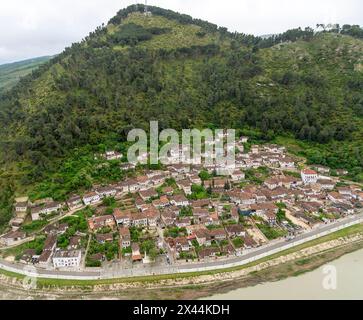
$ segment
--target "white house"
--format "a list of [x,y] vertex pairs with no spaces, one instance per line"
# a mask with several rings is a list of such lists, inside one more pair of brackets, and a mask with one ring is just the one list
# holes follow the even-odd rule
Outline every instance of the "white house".
[[156,175],[151,178],[151,183],[155,186],[159,186],[163,184],[166,178],[164,175],[160,174],[161,175]]
[[69,250],[71,251],[65,250],[58,250],[60,251],[56,251],[53,257],[53,262],[54,268],[76,268],[80,266],[81,260],[81,251],[79,250]]
[[183,190],[186,195],[188,195],[192,194],[192,182],[188,179],[184,179],[186,180],[182,180],[178,182],[177,183],[178,187]]
[[116,221],[118,225],[122,225],[127,226],[127,227],[131,225],[132,216],[132,212],[130,211],[121,211],[121,209],[117,208],[116,208],[113,213],[114,218]]
[[127,181],[123,181],[116,185],[116,189],[118,190],[118,193],[128,193],[130,192],[129,187],[129,185]]
[[235,170],[231,175],[232,180],[233,182],[237,182],[245,179],[245,173],[239,170]]
[[146,214],[142,213],[132,214],[132,226],[139,227],[147,227],[148,225],[148,218]]
[[175,240],[175,244],[178,251],[188,252],[190,249],[190,245],[188,239],[185,237],[180,237],[176,239]]
[[131,163],[124,163],[120,165],[120,169],[124,171],[127,171],[132,170],[136,168],[136,165]]
[[253,194],[245,192],[233,191],[229,193],[232,202],[233,202],[239,205],[251,205],[256,203],[256,200]]
[[335,188],[335,184],[334,181],[327,179],[321,179],[316,182],[319,184],[320,184],[321,188],[325,190],[333,190]]
[[275,177],[267,179],[264,183],[267,188],[271,190],[273,190],[279,187],[280,186],[282,186],[282,181],[279,179]]
[[108,160],[113,160],[122,159],[123,157],[124,156],[120,153],[115,151],[107,151],[105,156],[106,156],[107,161]]
[[135,180],[134,179],[127,181],[128,183],[128,188],[130,193],[134,193],[140,190],[140,188],[139,183]]
[[313,168],[318,172],[324,174],[329,174],[330,172],[330,168],[328,167],[317,165],[316,164]]
[[100,200],[101,199],[109,197],[113,197],[115,196],[117,192],[116,188],[110,187],[102,187],[97,189],[96,192],[99,196]]
[[76,195],[68,199],[67,204],[69,208],[69,209],[74,210],[82,207],[83,206],[82,199],[80,196]]
[[20,241],[26,238],[26,234],[24,232],[18,231],[13,231],[15,232],[11,232],[3,236],[0,240],[1,243],[7,246],[9,246],[15,244]]
[[251,148],[251,152],[254,154],[258,154],[259,150],[259,146],[257,145],[253,145]]
[[295,168],[295,164],[294,160],[288,157],[284,157],[286,158],[283,158],[279,160],[280,166],[282,168],[287,169],[291,169]]
[[62,208],[62,204],[57,202],[53,202],[48,204],[42,209],[44,210],[42,210],[44,214],[50,214],[59,210]]
[[36,207],[31,210],[31,214],[33,222],[34,221],[39,220],[41,215],[48,215],[52,213],[56,212],[62,208],[62,204],[57,202],[52,202],[43,207]]
[[363,201],[363,192],[356,192],[355,194],[355,198],[360,201]]
[[305,184],[307,184],[316,183],[318,179],[318,175],[316,171],[308,169],[306,169],[301,172],[301,176],[304,183]]
[[99,202],[101,199],[99,195],[95,192],[91,192],[83,196],[83,201],[86,206]]
[[201,178],[197,175],[193,175],[190,177],[190,181],[194,184],[197,185],[201,185],[202,183],[202,182]]
[[137,160],[140,164],[141,163],[147,162],[149,154],[146,152],[139,154],[138,158],[137,156]]
[[26,212],[28,207],[28,203],[26,202],[18,202],[20,203],[16,203],[15,207],[15,211],[18,212]]
[[189,201],[185,196],[181,195],[175,195],[170,198],[170,203],[175,206],[180,207],[187,206],[189,205]]
[[125,227],[123,227],[119,229],[120,242],[120,246],[125,249],[131,246],[131,237],[129,229]]
[[332,192],[328,193],[328,199],[333,202],[346,202],[346,201],[345,197],[337,192]]
[[338,187],[337,189],[339,193],[345,196],[347,196],[352,197],[353,193],[352,189],[348,187]]

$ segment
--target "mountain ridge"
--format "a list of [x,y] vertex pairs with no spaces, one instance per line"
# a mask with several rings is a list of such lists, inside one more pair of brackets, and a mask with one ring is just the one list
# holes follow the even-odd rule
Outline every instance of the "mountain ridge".
[[29,74],[39,66],[46,62],[52,58],[52,56],[44,56],[40,57],[37,57],[24,60],[17,61],[9,63],[0,64],[0,92],[11,89],[21,78]]
[[26,59],[23,59],[15,61],[2,63],[0,65],[1,68],[5,68],[10,67],[16,65],[20,65],[35,62],[50,59],[54,56],[47,55],[43,55],[45,56],[34,57]]

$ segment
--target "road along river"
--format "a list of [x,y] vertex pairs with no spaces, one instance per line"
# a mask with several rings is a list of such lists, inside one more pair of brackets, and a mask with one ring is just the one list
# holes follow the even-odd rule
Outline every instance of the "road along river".
[[317,239],[332,233],[363,222],[363,212],[359,214],[342,219],[336,222],[325,225],[297,237],[289,242],[282,240],[278,241],[257,249],[252,250],[241,256],[222,260],[215,260],[202,263],[203,262],[176,265],[161,267],[152,267],[148,266],[139,268],[122,269],[118,268],[110,270],[88,271],[89,270],[77,271],[69,271],[47,270],[36,268],[32,271],[22,265],[0,260],[0,269],[25,275],[31,277],[36,277],[54,279],[85,280],[111,279],[122,278],[128,278],[140,276],[144,276],[161,275],[218,270],[229,268],[242,266],[247,264],[280,252],[297,246],[312,240]]

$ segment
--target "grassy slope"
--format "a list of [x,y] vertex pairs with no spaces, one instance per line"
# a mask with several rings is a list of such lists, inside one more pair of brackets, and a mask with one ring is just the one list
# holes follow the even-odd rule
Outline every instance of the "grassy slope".
[[[172,30],[165,34],[154,36],[151,40],[140,43],[139,46],[143,48],[154,49],[171,49],[187,47],[194,45],[205,45],[215,43],[221,43],[219,34],[208,34],[203,37],[196,36],[198,32],[201,31],[201,27],[194,25],[182,25],[172,20],[170,20],[160,16],[153,16],[147,19],[143,14],[137,13],[132,13],[125,19],[123,21],[120,26],[108,25],[109,34],[112,34],[125,24],[133,23],[141,26],[145,28],[151,28],[155,27],[160,28],[167,28]],[[124,51],[125,47],[124,47],[115,46],[115,49]]]
[[45,56],[47,57],[41,57],[22,61],[8,64],[0,65],[0,92],[7,90],[14,86],[19,80],[21,78],[29,74],[35,69],[44,63],[48,61],[51,57]]

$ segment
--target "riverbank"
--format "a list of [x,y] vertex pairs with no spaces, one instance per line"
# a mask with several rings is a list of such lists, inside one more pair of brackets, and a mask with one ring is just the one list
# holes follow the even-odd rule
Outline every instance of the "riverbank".
[[158,276],[130,279],[101,280],[97,281],[75,281],[44,279],[37,279],[37,289],[29,292],[22,288],[23,276],[1,271],[0,278],[0,299],[30,299],[100,299],[104,298],[111,299],[195,299],[213,295],[217,293],[225,293],[235,289],[253,286],[261,283],[280,280],[292,276],[296,276],[315,269],[330,261],[334,260],[346,254],[363,248],[363,225],[359,224],[324,237],[260,260],[242,267],[213,272]]
[[[296,277],[290,277],[281,281],[269,282],[264,283],[251,287],[234,290],[224,294],[217,294],[207,298],[213,300],[252,300],[256,299],[267,300],[315,300],[319,299],[328,300],[363,300],[363,275],[361,271],[363,263],[363,249],[343,256],[336,260],[327,263],[315,270]],[[328,270],[333,273],[336,286],[333,288],[324,287],[324,283],[326,283]]]

